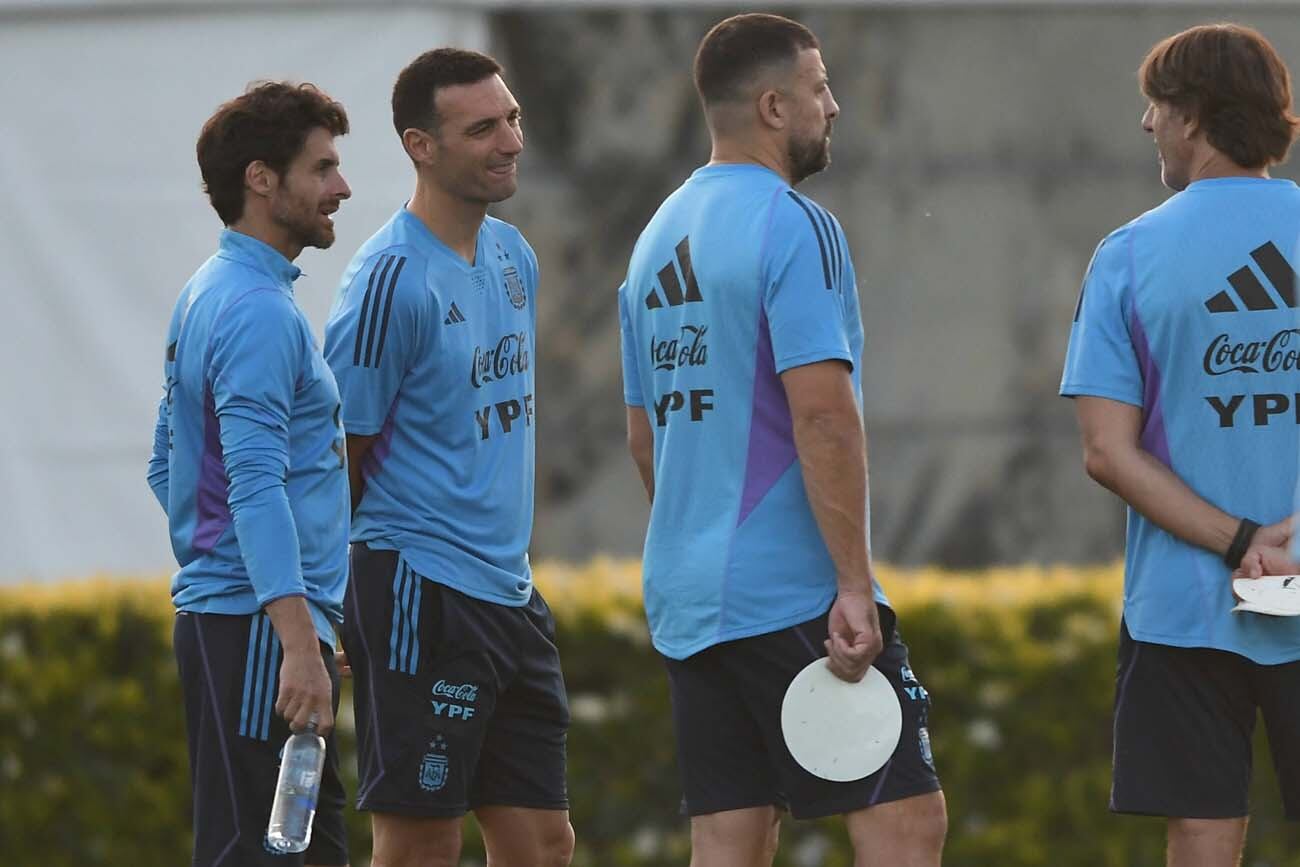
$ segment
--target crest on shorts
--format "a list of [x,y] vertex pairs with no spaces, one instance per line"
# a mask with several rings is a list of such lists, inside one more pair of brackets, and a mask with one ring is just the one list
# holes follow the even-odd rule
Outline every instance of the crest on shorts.
[[926,765],[933,769],[934,765],[930,740],[927,728],[923,726],[918,728],[918,738],[921,756]]
[[509,300],[516,309],[523,309],[526,302],[526,293],[521,279],[516,268],[512,265],[507,265],[503,270],[503,276]]
[[441,790],[446,784],[449,772],[449,761],[445,753],[446,743],[440,734],[430,744],[430,751],[423,756],[419,769],[419,785],[425,792],[435,792]]

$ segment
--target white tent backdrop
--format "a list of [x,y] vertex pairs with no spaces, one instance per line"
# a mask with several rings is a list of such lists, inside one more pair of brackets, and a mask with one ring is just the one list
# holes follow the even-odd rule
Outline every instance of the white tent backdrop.
[[6,199],[0,223],[0,294],[9,313],[0,347],[0,552],[0,583],[103,573],[164,572],[174,567],[162,514],[143,479],[161,380],[162,341],[172,305],[186,278],[212,250],[221,225],[202,194],[193,150],[197,132],[215,107],[256,78],[312,80],[346,105],[354,132],[340,141],[343,169],[355,192],[336,217],[338,241],[330,251],[305,251],[297,294],[317,329],[324,322],[337,279],[353,251],[403,200],[411,184],[410,170],[390,125],[389,96],[397,71],[417,53],[442,43],[484,48],[488,29],[483,13],[465,7],[357,9],[338,6],[295,8],[173,4],[165,9],[80,4],[80,9],[57,11],[0,3],[0,187]]

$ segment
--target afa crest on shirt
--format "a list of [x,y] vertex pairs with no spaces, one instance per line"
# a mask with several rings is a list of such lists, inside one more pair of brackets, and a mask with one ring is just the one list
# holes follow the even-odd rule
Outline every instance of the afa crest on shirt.
[[527,300],[524,286],[516,268],[512,265],[508,265],[503,270],[503,276],[507,294],[512,305],[517,309],[523,309]]

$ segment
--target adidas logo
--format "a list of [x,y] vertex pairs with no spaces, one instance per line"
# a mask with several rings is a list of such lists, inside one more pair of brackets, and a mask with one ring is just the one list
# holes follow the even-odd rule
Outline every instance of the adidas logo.
[[[657,274],[659,285],[669,306],[675,307],[687,303],[703,301],[693,270],[688,237],[681,240],[675,247],[675,261],[668,262]],[[653,287],[645,299],[646,308],[652,310],[663,307],[664,303]],[[679,282],[677,271],[680,268],[682,278]],[[683,282],[686,286],[683,294]]]
[[448,325],[466,322],[466,319],[454,301],[451,305],[449,313],[444,320],[444,325]]
[[[1278,305],[1248,264],[1226,277],[1236,294],[1236,298],[1225,289],[1204,302],[1206,309],[1211,313],[1240,312],[1242,308],[1237,305],[1237,298],[1250,311],[1278,309]],[[1295,284],[1296,278],[1295,272],[1273,243],[1269,241],[1251,252],[1251,257],[1288,308],[1297,308]]]

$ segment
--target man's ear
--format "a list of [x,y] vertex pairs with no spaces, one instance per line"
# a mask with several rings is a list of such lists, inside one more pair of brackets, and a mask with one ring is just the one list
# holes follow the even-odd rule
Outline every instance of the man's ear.
[[773,89],[766,89],[759,94],[756,105],[759,120],[765,126],[775,129],[784,129],[788,121],[788,107],[783,96],[780,91]]
[[413,128],[407,128],[402,135],[403,148],[411,159],[418,165],[432,164],[436,161],[439,149],[436,136],[424,130]]
[[256,195],[263,197],[270,197],[278,187],[279,181],[278,174],[261,160],[251,161],[245,168],[244,177],[244,186]]

